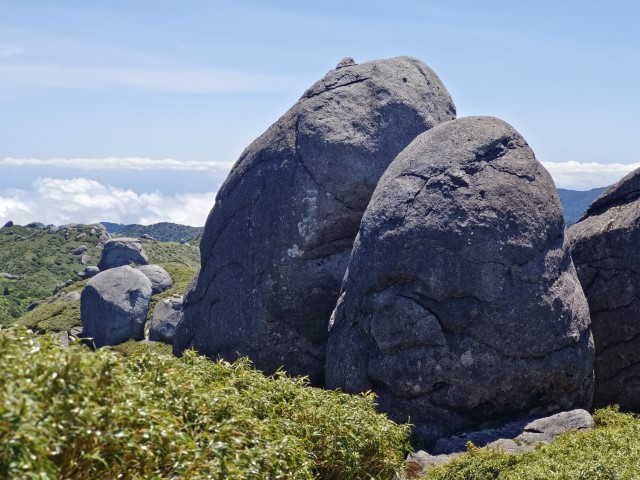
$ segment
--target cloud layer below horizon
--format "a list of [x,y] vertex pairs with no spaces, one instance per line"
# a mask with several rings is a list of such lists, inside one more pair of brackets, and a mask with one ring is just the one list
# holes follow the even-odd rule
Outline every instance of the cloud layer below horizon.
[[60,179],[46,178],[39,178],[34,181],[30,190],[10,189],[0,192],[0,221],[2,225],[10,219],[18,224],[24,224],[34,221],[39,221],[46,224],[91,223],[106,221],[128,224],[132,223],[149,224],[165,221],[194,226],[203,226],[208,213],[214,202],[216,192],[166,195],[160,192],[138,193],[130,189],[123,189],[85,178]]
[[[196,178],[206,174],[217,180],[209,186],[216,190],[232,166],[232,162],[206,162],[184,161],[169,159],[160,160],[133,157],[127,158],[83,159],[22,159],[8,158],[0,159],[0,173],[18,170],[26,174],[33,172],[33,180],[17,189],[7,177],[0,184],[0,226],[9,220],[22,225],[36,220],[44,223],[63,224],[73,222],[90,223],[100,221],[147,224],[166,221],[202,227],[214,202],[216,191],[193,192],[193,183],[185,181],[170,192],[156,188],[124,186],[113,180],[120,171],[145,171],[146,175],[166,173],[168,177],[175,178],[178,173]],[[569,161],[565,162],[542,162],[554,179],[559,188],[583,190],[610,185],[631,171],[640,167],[640,163],[627,164],[619,163],[606,164]],[[110,180],[104,180],[105,172],[111,172]]]
[[574,161],[562,162],[543,162],[542,163],[552,176],[557,187],[561,188],[577,190],[588,190],[594,188],[608,186],[618,181],[627,174],[640,167],[640,162],[634,163],[612,163],[606,164],[593,162],[587,163]]

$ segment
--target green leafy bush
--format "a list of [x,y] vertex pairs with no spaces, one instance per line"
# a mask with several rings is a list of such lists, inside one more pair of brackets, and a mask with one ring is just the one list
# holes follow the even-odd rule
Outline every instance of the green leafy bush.
[[0,478],[59,478],[92,479],[100,478],[325,479],[391,479],[403,466],[403,455],[406,449],[407,427],[397,425],[375,412],[373,395],[354,396],[312,388],[302,379],[291,379],[280,373],[269,379],[253,369],[246,359],[235,363],[213,362],[190,351],[180,360],[151,347],[124,356],[108,348],[92,352],[77,343],[68,348],[59,347],[50,337],[36,337],[23,330],[0,331],[0,374],[3,384],[0,394]]
[[424,478],[430,480],[606,480],[627,480],[640,479],[640,417],[630,414],[623,414],[615,408],[606,408],[595,412],[594,417],[596,428],[589,432],[572,432],[562,435],[552,445],[540,445],[534,452],[511,455],[472,447],[469,452],[456,459],[446,466],[434,468]]

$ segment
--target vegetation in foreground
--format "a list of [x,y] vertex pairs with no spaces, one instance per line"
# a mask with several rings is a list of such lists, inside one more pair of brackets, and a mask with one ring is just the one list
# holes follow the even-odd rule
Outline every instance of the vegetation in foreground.
[[511,455],[471,446],[469,452],[454,460],[448,465],[435,468],[425,475],[424,480],[627,480],[640,479],[640,416],[629,414],[623,414],[615,408],[606,408],[595,412],[594,417],[596,428],[589,432],[572,432],[562,435],[552,445],[540,445],[534,452]]
[[0,376],[4,384],[0,394],[0,478],[73,478],[77,479],[118,478],[311,479],[388,479],[402,469],[408,428],[396,424],[375,412],[373,395],[354,396],[309,387],[305,380],[288,378],[283,373],[269,379],[253,369],[246,360],[235,363],[213,362],[190,351],[180,360],[152,347],[136,349],[126,356],[107,348],[92,352],[78,344],[65,348],[58,346],[50,336],[37,337],[24,330],[5,330],[0,333]]

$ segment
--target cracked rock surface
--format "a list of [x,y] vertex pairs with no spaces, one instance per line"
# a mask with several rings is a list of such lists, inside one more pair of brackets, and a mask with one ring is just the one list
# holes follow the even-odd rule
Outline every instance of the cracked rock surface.
[[618,403],[622,409],[640,411],[640,187],[640,169],[632,172],[604,192],[589,208],[583,217],[568,230],[573,259],[591,311],[592,327],[596,350],[594,406],[598,407]]
[[539,163],[523,138],[509,125],[492,117],[468,117],[444,123],[417,137],[392,163],[379,182],[363,218],[354,246],[336,309],[333,313],[327,352],[326,386],[349,392],[376,391],[380,408],[397,421],[411,420],[424,443],[490,421],[503,421],[574,408],[589,408],[593,389],[593,344],[590,331],[588,307],[564,239],[564,223],[560,202],[550,175]]
[[174,352],[178,354],[191,346],[205,355],[233,360],[239,356],[248,355],[259,369],[271,374],[282,365],[289,374],[309,375],[313,384],[322,385],[328,321],[337,299],[352,245],[363,213],[379,178],[397,154],[419,134],[442,122],[455,118],[455,108],[447,90],[433,71],[422,62],[407,56],[359,64],[347,58],[308,90],[291,109],[245,150],[220,189],[207,221],[201,244],[201,271],[185,296],[185,317],[178,327],[174,341]]

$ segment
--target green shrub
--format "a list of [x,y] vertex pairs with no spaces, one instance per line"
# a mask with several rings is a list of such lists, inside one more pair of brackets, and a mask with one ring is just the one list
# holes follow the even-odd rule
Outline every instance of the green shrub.
[[65,348],[58,346],[51,337],[36,337],[23,330],[0,330],[0,374],[3,384],[0,394],[0,478],[59,478],[92,479],[100,478],[325,479],[390,479],[402,467],[408,428],[393,423],[374,411],[373,395],[354,396],[312,388],[302,379],[293,379],[281,374],[269,379],[253,369],[246,359],[235,363],[212,362],[190,351],[180,360],[153,348],[144,348],[126,357],[108,348],[92,352],[78,344]]
[[469,452],[456,459],[446,466],[435,468],[423,478],[430,480],[545,480],[625,480],[640,479],[640,417],[630,414],[623,414],[615,408],[606,408],[595,412],[594,417],[596,428],[589,432],[572,432],[562,435],[552,445],[540,445],[534,452],[512,455],[472,447]]
[[141,240],[143,247],[148,255],[150,262],[158,264],[175,263],[180,263],[195,268],[200,265],[200,258],[199,249],[193,246],[187,246],[174,242],[161,242]]
[[61,290],[58,296],[51,298],[47,301],[21,316],[17,321],[17,325],[41,332],[57,332],[69,330],[73,327],[81,325],[80,314],[80,300],[68,300],[64,299],[64,294],[76,291],[80,293],[87,281],[79,281]]

